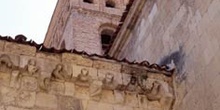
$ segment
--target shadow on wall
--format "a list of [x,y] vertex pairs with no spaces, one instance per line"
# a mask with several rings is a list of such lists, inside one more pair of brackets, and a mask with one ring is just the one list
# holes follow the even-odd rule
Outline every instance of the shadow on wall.
[[[159,64],[162,65],[168,65],[170,68],[171,69],[175,67],[177,70],[177,74],[181,75],[183,73],[183,69],[185,62],[185,53],[183,52],[183,48],[184,47],[180,46],[178,51],[174,51],[174,52],[162,58],[162,59]],[[172,66],[169,66],[170,65]]]

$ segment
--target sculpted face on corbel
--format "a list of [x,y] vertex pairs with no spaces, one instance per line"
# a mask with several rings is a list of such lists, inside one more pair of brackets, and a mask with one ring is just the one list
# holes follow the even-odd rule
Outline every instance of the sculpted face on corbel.
[[22,75],[25,76],[33,76],[37,78],[39,77],[40,73],[39,74],[39,69],[36,64],[36,61],[34,59],[30,59],[24,69],[24,71],[22,71]]
[[125,91],[132,92],[136,92],[138,87],[138,78],[137,77],[132,75],[130,78],[130,80],[128,84],[127,84],[125,89],[127,90]]
[[172,89],[169,85],[169,84],[163,81],[157,81],[157,80],[153,82],[153,85],[150,92],[146,94],[148,100],[153,101],[159,101],[159,102],[163,108],[163,110],[169,110],[171,106],[174,99],[174,97]]
[[90,81],[91,83],[91,75],[90,77],[89,72],[86,68],[82,68],[84,69],[81,69],[81,73],[77,76],[76,80],[75,84],[76,82],[76,85],[83,86],[87,86],[88,88]]
[[105,76],[105,77],[102,82],[103,82],[103,88],[106,89],[114,90],[117,86],[117,84],[118,83],[114,82],[114,75],[110,73],[107,73]]
[[48,91],[49,91],[51,84],[51,79],[47,77],[45,79],[44,77],[41,81],[40,79],[39,86],[41,89],[42,90],[47,92]]
[[12,70],[14,65],[13,64],[9,56],[4,54],[2,56],[1,54],[0,61],[0,71],[5,72],[11,72]]
[[58,81],[63,80],[63,81],[71,79],[70,78],[70,77],[64,69],[64,65],[62,64],[57,64],[55,69],[53,70],[52,75],[52,79]]
[[94,79],[90,85],[89,89],[90,97],[95,100],[100,100],[102,93],[102,88],[103,84],[101,80],[96,79],[95,81]]

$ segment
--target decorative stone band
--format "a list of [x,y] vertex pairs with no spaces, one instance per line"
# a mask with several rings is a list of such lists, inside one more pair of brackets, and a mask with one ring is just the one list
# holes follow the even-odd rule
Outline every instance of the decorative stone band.
[[[8,37],[0,41],[0,95],[4,98],[0,98],[0,102],[4,105],[17,105],[26,108],[31,108],[38,107],[56,109],[64,105],[60,102],[57,106],[57,96],[59,97],[63,96],[70,97],[70,104],[74,97],[77,99],[89,101],[102,102],[113,104],[120,104],[132,107],[138,107],[145,108],[146,104],[157,103],[164,110],[170,110],[174,100],[174,90],[172,73],[163,70],[157,65],[150,65],[146,62],[139,64],[122,61],[120,62],[116,60],[105,59],[103,56],[89,55],[83,52],[79,53],[75,53],[59,51],[58,52],[54,49],[46,49],[37,45],[35,46],[29,46],[36,44],[33,42],[26,42],[23,36],[17,36],[15,41]],[[51,104],[41,103],[45,96],[53,102],[46,102]],[[79,105],[73,105],[77,110],[81,109]],[[11,94],[12,99],[8,100],[7,94]],[[146,106],[149,107],[153,107],[156,105],[154,104]],[[19,44],[15,42],[25,43],[23,44]],[[52,53],[48,50],[53,50],[53,53]],[[68,109],[72,110],[76,109]]]

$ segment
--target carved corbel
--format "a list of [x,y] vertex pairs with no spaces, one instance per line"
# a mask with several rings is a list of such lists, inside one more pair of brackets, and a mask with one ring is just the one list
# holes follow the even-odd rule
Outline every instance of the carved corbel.
[[77,76],[75,83],[76,85],[80,86],[89,87],[90,86],[90,82],[92,81],[91,75],[90,77],[89,72],[86,68],[84,68],[80,71],[82,72]]
[[159,101],[159,102],[163,108],[163,110],[169,110],[171,107],[172,103],[174,99],[174,97],[173,92],[171,87],[169,87],[168,83],[160,81],[154,81],[150,93],[147,93],[146,95],[148,100],[153,101]]
[[40,73],[39,74],[39,69],[36,65],[36,61],[32,59],[30,59],[27,64],[24,68],[23,72],[22,70],[22,75],[25,76],[33,76],[37,78],[39,77]]
[[2,56],[1,54],[0,61],[0,71],[4,72],[8,72],[11,73],[14,66],[14,65],[9,56],[4,54]]
[[103,88],[108,90],[112,90],[116,89],[117,85],[117,84],[114,80],[114,75],[110,73],[107,73],[105,76],[105,77],[102,82],[103,82]]
[[56,67],[53,71],[51,76],[52,80],[59,81],[66,81],[70,79],[71,78],[67,73],[64,68],[64,66],[65,65],[60,64],[56,65]]

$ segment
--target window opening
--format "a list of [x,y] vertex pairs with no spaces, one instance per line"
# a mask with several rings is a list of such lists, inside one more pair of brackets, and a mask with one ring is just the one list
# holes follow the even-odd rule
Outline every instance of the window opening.
[[111,0],[107,0],[106,3],[106,7],[113,8],[115,8],[115,2]]
[[93,0],[83,0],[83,2],[92,4],[93,2]]

